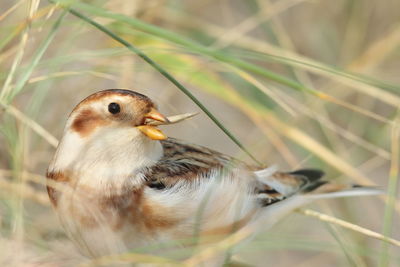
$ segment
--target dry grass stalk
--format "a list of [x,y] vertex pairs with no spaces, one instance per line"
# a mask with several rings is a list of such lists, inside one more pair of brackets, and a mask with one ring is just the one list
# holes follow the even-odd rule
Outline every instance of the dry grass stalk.
[[317,218],[318,220],[334,224],[350,230],[358,232],[370,237],[378,239],[396,246],[400,247],[400,241],[396,240],[392,238],[386,237],[384,235],[362,227],[358,225],[350,223],[346,221],[318,212],[308,209],[299,209],[298,212],[305,215]]
[[51,145],[56,148],[58,144],[58,141],[54,136],[35,121],[26,116],[26,115],[13,106],[11,105],[7,105],[1,102],[0,101],[0,105],[4,108],[4,110],[29,127]]

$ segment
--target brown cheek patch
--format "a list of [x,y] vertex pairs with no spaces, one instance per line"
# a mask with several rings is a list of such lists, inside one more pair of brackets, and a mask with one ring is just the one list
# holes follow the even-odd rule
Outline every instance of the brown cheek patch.
[[96,129],[97,127],[108,124],[108,122],[97,114],[91,110],[87,109],[85,109],[80,112],[76,117],[73,122],[71,127],[73,131],[77,132],[80,136],[84,137],[88,135]]

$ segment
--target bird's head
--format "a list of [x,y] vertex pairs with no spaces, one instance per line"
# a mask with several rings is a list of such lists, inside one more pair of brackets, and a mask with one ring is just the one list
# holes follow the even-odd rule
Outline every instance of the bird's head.
[[96,133],[97,139],[99,133],[111,131],[123,128],[142,134],[151,139],[156,140],[162,140],[167,138],[165,134],[155,126],[170,123],[168,119],[158,111],[154,102],[146,96],[136,92],[128,90],[116,89],[111,89],[98,92],[91,95],[78,104],[74,109],[71,114],[67,124],[68,130],[77,134],[84,139],[89,138]]
[[[188,114],[174,116],[169,119],[158,111],[154,102],[146,96],[131,90],[111,89],[94,93],[79,103],[73,110],[68,118],[65,130],[52,163],[50,169],[93,169],[120,166],[131,166],[142,167],[158,160],[162,155],[162,147],[158,140],[167,139],[166,135],[156,126],[178,122],[194,115]],[[126,167],[120,167],[121,171]]]

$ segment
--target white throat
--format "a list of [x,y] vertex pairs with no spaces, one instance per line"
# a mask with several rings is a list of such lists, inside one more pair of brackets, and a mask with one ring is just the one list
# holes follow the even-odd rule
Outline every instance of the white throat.
[[138,130],[132,127],[105,127],[100,130],[93,133],[88,137],[81,137],[78,133],[67,130],[57,149],[55,156],[50,166],[49,171],[54,172],[65,171],[74,177],[69,177],[78,186],[88,186],[95,189],[101,190],[105,189],[122,190],[124,186],[133,186],[141,184],[144,178],[136,174],[138,170],[144,167],[152,165],[162,157],[163,151],[160,142],[152,140],[145,136]]

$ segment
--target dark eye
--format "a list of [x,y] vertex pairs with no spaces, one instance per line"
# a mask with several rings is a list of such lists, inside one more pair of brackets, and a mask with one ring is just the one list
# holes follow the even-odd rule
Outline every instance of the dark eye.
[[116,103],[112,102],[114,103],[110,103],[108,106],[108,111],[113,114],[116,114],[120,112],[120,105]]

